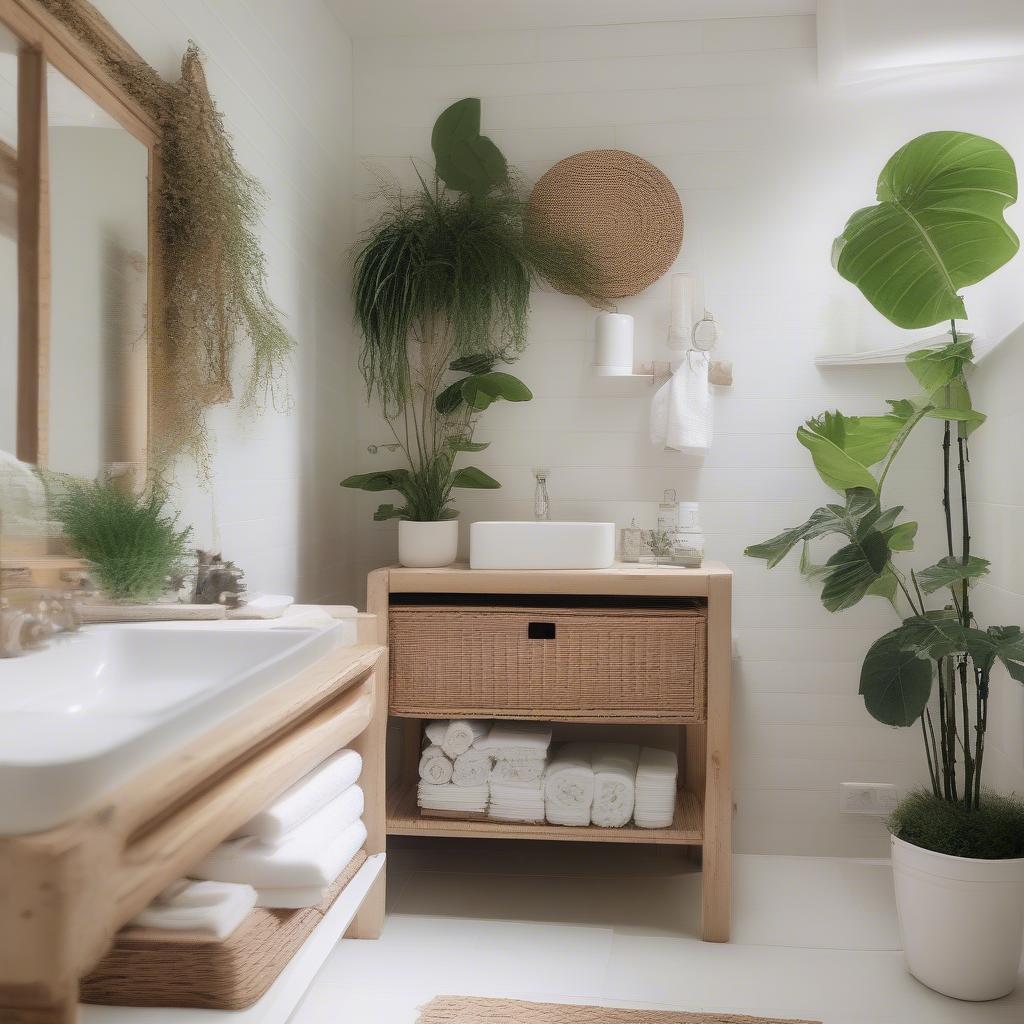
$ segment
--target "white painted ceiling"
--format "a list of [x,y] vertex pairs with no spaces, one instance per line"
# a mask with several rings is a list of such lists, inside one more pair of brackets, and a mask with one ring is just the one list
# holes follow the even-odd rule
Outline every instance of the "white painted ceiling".
[[400,35],[465,31],[531,29],[721,18],[806,14],[815,12],[816,0],[327,0],[351,36]]

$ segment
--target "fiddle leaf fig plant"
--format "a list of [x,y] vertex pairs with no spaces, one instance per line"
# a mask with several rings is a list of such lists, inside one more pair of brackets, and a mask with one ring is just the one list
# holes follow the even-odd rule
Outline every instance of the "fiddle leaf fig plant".
[[450,503],[454,489],[495,489],[500,483],[478,468],[453,466],[459,454],[482,452],[488,444],[472,439],[479,416],[497,401],[521,403],[532,399],[529,387],[497,365],[513,361],[525,347],[531,289],[540,280],[558,281],[560,289],[601,302],[596,293],[597,273],[585,250],[570,239],[535,238],[528,232],[524,203],[502,153],[480,130],[480,100],[468,97],[451,105],[436,119],[431,140],[436,162],[436,178],[410,194],[384,193],[385,211],[364,240],[355,263],[355,311],[363,339],[359,364],[370,397],[378,400],[395,442],[407,465],[397,469],[349,476],[341,485],[368,491],[397,491],[404,502],[379,506],[374,518],[436,521],[457,517]]
[[1003,147],[988,139],[962,132],[940,131],[924,134],[903,146],[888,160],[877,181],[877,204],[854,212],[833,247],[832,264],[843,277],[858,287],[879,313],[902,328],[922,328],[947,320],[967,318],[960,289],[983,280],[1013,257],[1018,250],[1018,239],[1004,218],[1004,210],[1017,200],[1017,177],[1012,159]]
[[[972,552],[967,471],[970,437],[986,418],[973,406],[966,375],[973,356],[971,336],[958,333],[955,320],[966,315],[960,288],[985,278],[1016,254],[1019,242],[1002,215],[1018,193],[1013,159],[996,142],[959,132],[932,132],[908,143],[890,158],[878,181],[878,205],[855,212],[833,246],[833,264],[883,315],[901,327],[924,327],[949,318],[951,343],[911,353],[905,361],[921,392],[888,402],[889,412],[874,416],[847,416],[838,411],[824,412],[797,429],[797,439],[808,451],[821,479],[844,499],[815,510],[804,523],[745,550],[772,569],[801,544],[800,573],[820,587],[822,604],[836,613],[870,596],[885,597],[902,620],[868,649],[862,666],[859,691],[871,716],[884,724],[899,727],[921,726],[932,798],[954,804],[966,814],[982,806],[982,782],[991,672],[1000,662],[1013,679],[1024,683],[1024,634],[1018,626],[980,626],[971,607],[971,584],[989,572],[989,561]],[[885,507],[883,487],[908,436],[923,424],[941,421],[942,480],[941,501],[947,552],[937,563],[914,569],[903,564],[903,555],[913,550],[918,523],[904,518],[902,506]],[[814,560],[811,546],[826,537],[839,538],[837,548],[822,565]],[[959,492],[954,514],[953,471]],[[892,828],[903,827],[897,813]]]

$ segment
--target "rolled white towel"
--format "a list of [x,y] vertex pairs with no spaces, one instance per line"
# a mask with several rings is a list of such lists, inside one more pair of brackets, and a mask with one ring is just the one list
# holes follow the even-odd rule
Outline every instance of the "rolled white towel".
[[236,930],[257,904],[257,891],[250,885],[208,881],[195,881],[187,878],[178,880],[166,888],[142,911],[128,922],[129,927],[151,928],[163,930],[195,932],[219,941],[226,939]]
[[477,740],[486,736],[489,727],[486,722],[475,720],[439,720],[428,723],[425,730],[426,735],[431,743],[440,746],[452,761],[468,750]]
[[544,789],[546,818],[550,824],[573,826],[584,826],[590,824],[595,782],[590,753],[584,744],[564,744],[555,754],[545,773]]
[[436,785],[445,785],[452,781],[453,771],[453,763],[438,745],[430,744],[423,751],[419,764],[419,778],[425,782]]
[[489,753],[471,748],[461,755],[455,760],[452,781],[456,785],[462,787],[473,787],[487,785],[492,761]]
[[539,784],[543,777],[547,763],[547,759],[537,760],[519,760],[499,759],[495,760],[490,772],[490,781],[499,785],[532,787]]
[[349,826],[331,842],[331,862],[340,866],[332,878],[325,885],[261,887],[256,890],[257,905],[264,908],[281,909],[297,909],[316,906],[323,902],[338,876],[363,846],[367,837],[366,827],[360,819]]
[[477,739],[474,745],[477,749],[485,750],[496,758],[511,760],[542,759],[547,756],[551,742],[552,734],[551,726],[546,723],[522,721],[496,721],[490,728],[486,736]]
[[674,752],[645,746],[641,751],[636,775],[635,792],[634,823],[641,828],[667,828],[673,824],[677,795],[678,759]]
[[595,786],[591,817],[592,824],[606,828],[624,827],[634,815],[635,785],[640,749],[636,744],[598,743],[592,747],[592,767],[594,772]]
[[265,843],[252,837],[224,842],[213,851],[189,873],[200,879],[244,883],[259,888],[323,887],[331,884],[352,857],[345,834],[349,827],[357,822],[364,810],[364,795],[360,786],[352,786],[285,836],[277,843]]
[[287,790],[268,807],[256,815],[234,833],[233,838],[252,836],[266,842],[278,842],[287,834],[358,781],[362,767],[362,758],[358,752],[346,749],[338,752],[327,759]]
[[418,806],[425,809],[458,812],[480,813],[487,810],[489,796],[489,788],[486,784],[475,787],[463,787],[452,784],[437,786],[420,781],[417,793]]

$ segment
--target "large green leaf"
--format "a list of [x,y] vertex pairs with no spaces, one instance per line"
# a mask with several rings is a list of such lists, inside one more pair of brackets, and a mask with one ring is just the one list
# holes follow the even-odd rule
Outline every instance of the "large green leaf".
[[971,652],[975,661],[984,671],[988,671],[994,658],[998,657],[1014,680],[1024,683],[1024,634],[1019,626],[1010,626],[1006,627],[989,627],[986,632],[992,651],[983,657],[983,643],[979,642],[976,650]]
[[481,104],[479,98],[465,98],[451,105],[437,118],[432,132],[431,141],[438,177],[451,189],[479,196],[506,182],[508,176],[506,158],[489,138],[480,134]]
[[889,562],[889,549],[884,536],[876,530],[871,529],[863,536],[836,552],[826,563],[827,571],[821,596],[822,603],[830,612],[836,612],[852,606],[859,602],[883,573]]
[[450,363],[449,368],[454,371],[476,374],[489,372],[494,367],[496,360],[488,354],[474,353],[456,358]]
[[455,488],[480,489],[496,489],[502,487],[499,482],[476,467],[464,467],[455,472],[451,479],[451,486]]
[[890,528],[882,530],[890,549],[894,551],[908,551],[913,549],[918,528],[918,524],[912,521],[908,521]]
[[939,348],[924,348],[911,353],[905,359],[905,364],[921,385],[926,393],[931,394],[955,380],[962,379],[964,367],[973,360],[973,349],[971,336],[964,336]]
[[342,487],[357,489],[373,492],[393,490],[399,491],[405,494],[409,486],[409,471],[404,469],[381,471],[350,476],[341,482]]
[[809,421],[797,430],[797,440],[810,451],[816,469],[823,480],[828,486],[842,493],[851,488],[863,488],[877,493],[877,481],[864,464],[847,451],[847,418],[841,413],[825,413]]
[[1015,255],[1020,243],[1004,218],[1004,210],[1017,199],[1017,180],[1013,160],[1003,147],[988,139],[962,132],[938,131],[917,137],[897,151],[884,166],[877,184],[878,205],[854,212],[833,245],[832,262],[841,275],[859,288],[871,304],[890,321],[903,328],[920,328],[967,315],[958,290],[990,275]]
[[986,420],[986,416],[973,408],[969,391],[965,383],[958,379],[951,382],[932,393],[931,400],[932,408],[928,413],[929,417],[942,420],[957,421],[959,435],[967,437]]
[[374,521],[386,521],[392,519],[405,519],[409,517],[411,511],[405,506],[397,507],[392,504],[381,504],[375,512],[373,517]]
[[859,692],[864,697],[866,709],[875,719],[890,726],[905,727],[912,725],[920,717],[930,698],[932,682],[932,664],[904,646],[902,626],[874,642],[862,665]]
[[987,574],[990,564],[988,560],[975,556],[970,556],[966,562],[948,555],[935,564],[924,569],[917,573],[917,578],[922,591],[929,594],[945,587],[951,587],[964,580],[976,579]]
[[474,453],[484,451],[489,447],[491,442],[474,442],[470,440],[452,438],[447,441],[448,448],[454,453],[463,452],[469,452]]
[[846,493],[846,505],[829,504],[814,511],[807,521],[799,526],[788,529],[767,541],[747,547],[744,553],[749,557],[766,559],[768,568],[776,567],[797,543],[836,533],[853,540],[872,529],[888,530],[902,511],[902,505],[882,511],[873,492],[866,488],[851,488]]
[[514,402],[530,401],[533,396],[531,391],[521,380],[510,374],[498,370],[482,374],[476,374],[462,380],[462,397],[474,410],[481,411],[487,409],[492,402],[499,399]]

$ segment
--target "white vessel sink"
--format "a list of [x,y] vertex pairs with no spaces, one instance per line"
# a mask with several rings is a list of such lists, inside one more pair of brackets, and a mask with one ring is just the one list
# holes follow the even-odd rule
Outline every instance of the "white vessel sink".
[[322,628],[223,630],[215,628],[177,630],[139,626],[96,626],[55,637],[45,649],[0,662],[0,836],[45,830],[68,820],[99,796],[179,745],[306,668],[342,641],[342,623]]
[[470,569],[546,570],[591,569],[606,568],[613,564],[615,557],[615,527],[614,523],[580,522],[513,521],[509,522],[475,522],[470,527]]

